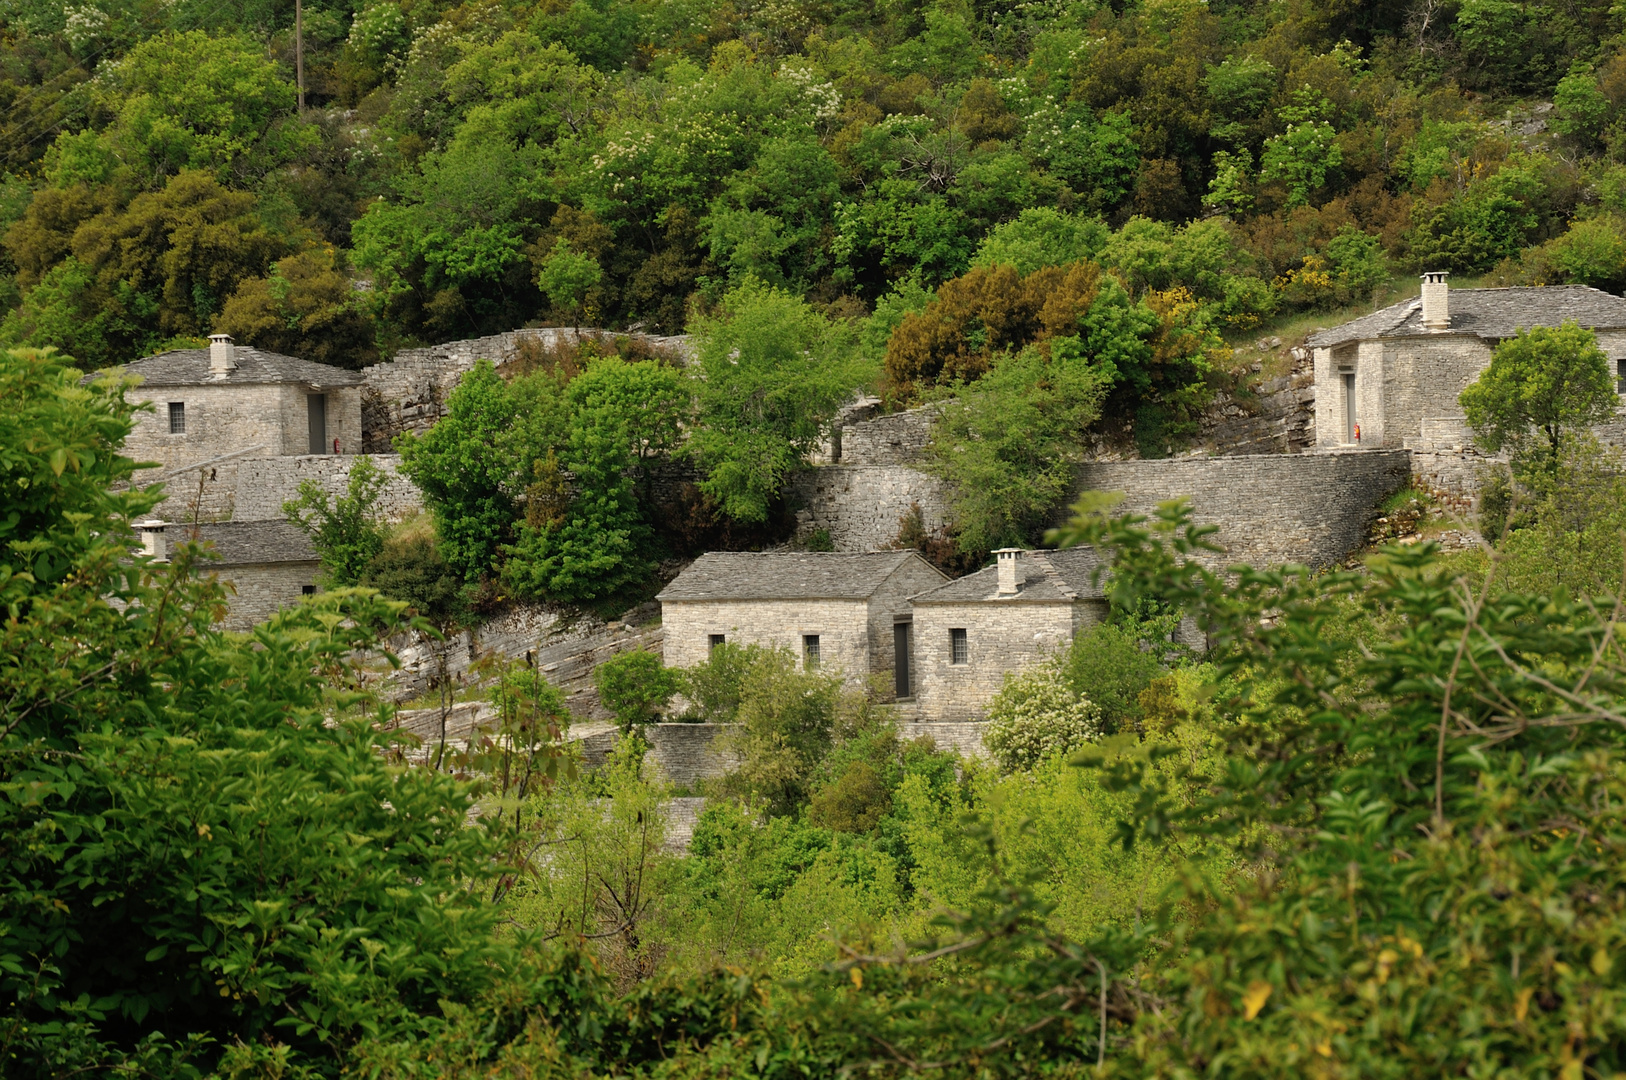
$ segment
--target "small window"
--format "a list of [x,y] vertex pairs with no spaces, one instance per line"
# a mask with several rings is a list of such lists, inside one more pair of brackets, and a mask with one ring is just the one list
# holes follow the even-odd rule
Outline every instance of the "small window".
[[1616,361],[1617,373],[1617,393],[1626,394],[1626,359],[1621,359]]
[[183,402],[169,402],[168,407],[169,430],[170,434],[182,435],[186,434],[186,427],[185,406]]
[[726,643],[726,635],[722,634],[709,634],[709,648],[713,650]]
[[313,584],[307,584],[302,586],[302,596],[312,596],[316,594],[317,590],[316,586]]
[[803,635],[804,655],[804,667],[813,668],[819,666],[820,656],[820,637],[816,635]]
[[951,663],[955,665],[964,665],[968,663],[968,648],[967,631],[963,629],[950,629]]

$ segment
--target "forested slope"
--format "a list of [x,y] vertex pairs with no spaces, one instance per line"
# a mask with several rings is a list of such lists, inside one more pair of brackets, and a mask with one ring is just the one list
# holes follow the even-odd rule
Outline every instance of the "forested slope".
[[[1193,302],[1216,332],[1246,330],[1283,313],[1360,301],[1393,272],[1428,267],[1532,281],[1626,285],[1626,172],[1617,165],[1626,82],[1619,18],[1602,0],[1549,5],[1498,0],[1370,4],[1160,3],[729,3],[724,0],[488,2],[314,0],[303,10],[304,109],[296,89],[294,11],[289,0],[103,0],[78,5],[22,0],[5,15],[0,67],[5,336],[13,344],[54,345],[91,364],[123,359],[220,328],[267,346],[354,365],[399,342],[455,339],[547,319],[674,332],[749,275],[803,296],[834,317],[862,317],[890,294],[895,308],[968,271],[979,251],[1025,271],[1086,256],[1111,266],[1129,291],[1162,312]],[[1534,124],[1527,105],[1552,101]]]

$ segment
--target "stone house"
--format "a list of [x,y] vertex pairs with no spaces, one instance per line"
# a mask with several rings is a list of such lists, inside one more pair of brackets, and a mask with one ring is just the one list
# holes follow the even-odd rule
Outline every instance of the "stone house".
[[1054,551],[1003,549],[997,552],[995,565],[911,597],[915,697],[920,720],[930,722],[981,720],[1008,673],[1018,671],[1065,647],[1080,631],[1106,619],[1110,608],[1103,589],[1093,580],[1100,561],[1092,548],[1074,548]]
[[876,673],[891,672],[897,696],[907,696],[909,685],[909,597],[943,584],[948,578],[913,551],[861,552],[713,552],[702,555],[661,592],[664,661],[670,667],[691,667],[705,662],[712,648],[723,642],[788,648],[806,665],[839,671],[853,684],[863,683]]
[[1585,286],[1466,289],[1449,289],[1445,273],[1424,274],[1421,295],[1310,336],[1316,387],[1316,447],[1411,448],[1428,429],[1462,416],[1457,396],[1487,368],[1496,344],[1524,329],[1558,326],[1569,320],[1596,332],[1599,345],[1626,386],[1626,299]]
[[361,374],[332,366],[234,344],[228,335],[212,335],[208,349],[176,349],[125,364],[123,373],[140,377],[140,384],[127,393],[130,400],[150,402],[154,411],[138,413],[124,453],[138,461],[158,463],[164,473],[224,457],[353,454],[361,450]]
[[[228,587],[228,614],[220,625],[225,630],[242,632],[318,590],[319,559],[307,533],[285,520],[205,523],[196,526],[196,541],[210,553],[200,566],[201,572],[216,574]],[[137,523],[144,553],[160,560],[167,558],[170,543],[183,543],[192,538],[193,528],[153,520]]]

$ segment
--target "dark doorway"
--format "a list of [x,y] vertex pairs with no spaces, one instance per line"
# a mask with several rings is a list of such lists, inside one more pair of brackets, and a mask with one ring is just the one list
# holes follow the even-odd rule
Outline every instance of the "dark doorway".
[[1354,373],[1346,373],[1342,375],[1345,403],[1345,443],[1354,443],[1357,420],[1356,380]]
[[909,646],[911,623],[901,622],[894,624],[895,673],[895,694],[899,699],[911,696],[910,650]]
[[309,453],[314,455],[327,453],[325,394],[310,394],[308,398],[309,432]]

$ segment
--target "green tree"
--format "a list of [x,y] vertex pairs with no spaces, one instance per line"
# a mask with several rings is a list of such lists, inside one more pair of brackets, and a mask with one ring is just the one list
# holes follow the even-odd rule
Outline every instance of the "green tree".
[[166,338],[206,335],[216,312],[244,279],[261,275],[287,249],[256,215],[254,195],[226,189],[207,173],[187,170],[171,178],[162,190],[140,193],[125,206],[108,206],[106,200],[38,200],[6,236],[7,248],[19,268],[19,284],[25,287],[22,305],[7,316],[1,334],[17,343],[44,346],[74,345],[84,361],[104,366],[154,351]]
[[731,788],[764,802],[770,816],[792,814],[809,796],[815,771],[835,740],[843,706],[840,676],[800,670],[796,657],[787,649],[770,649],[759,652],[741,680],[739,705],[734,718],[737,728],[724,737],[728,747],[740,756],[740,766],[726,781]]
[[424,435],[408,433],[400,438],[401,468],[423,494],[426,506],[434,517],[445,561],[471,581],[493,572],[501,546],[512,533],[518,516],[516,463],[501,451],[517,416],[513,396],[489,360],[480,360],[462,379],[447,401],[446,414]]
[[990,702],[985,744],[1006,771],[1029,770],[1047,758],[1073,751],[1102,736],[1101,709],[1076,690],[1059,658],[1050,658],[1019,673],[1008,674],[1001,689]]
[[240,34],[211,35],[201,30],[163,33],[140,43],[94,84],[98,104],[112,113],[113,121],[100,137],[114,158],[144,187],[161,187],[165,178],[187,170],[204,170],[222,181],[233,175],[260,175],[316,142],[319,133],[292,117],[296,88],[268,57],[262,44]]
[[1533,328],[1501,342],[1493,353],[1490,366],[1460,396],[1460,402],[1479,445],[1492,452],[1509,449],[1517,462],[1536,465],[1550,471],[1558,467],[1563,439],[1567,434],[1614,417],[1620,402],[1607,358],[1597,347],[1595,334],[1568,321],[1558,328]]
[[333,499],[319,481],[308,479],[300,481],[297,499],[283,503],[282,511],[287,519],[311,536],[329,586],[350,586],[360,583],[370,565],[383,549],[385,533],[379,507],[379,496],[387,478],[368,455],[352,458],[345,494]]
[[929,444],[930,468],[952,483],[955,544],[963,553],[985,552],[1001,546],[1027,546],[1062,501],[1073,481],[1074,464],[1083,457],[1086,433],[1101,415],[1101,406],[1118,374],[1112,363],[1087,356],[1078,337],[1050,341],[1048,353],[1032,347],[997,360],[992,371],[955,396],[942,401]]
[[0,385],[10,406],[0,418],[0,490],[5,491],[3,598],[11,614],[0,634],[0,814],[4,836],[33,838],[0,852],[0,988],[8,996],[7,1073],[44,1077],[67,1067],[116,1071],[132,1060],[173,1076],[208,1071],[226,1045],[242,1056],[336,1073],[360,1038],[426,1034],[443,999],[481,992],[508,952],[490,935],[491,916],[466,888],[488,877],[494,849],[481,828],[467,828],[468,789],[445,776],[395,771],[385,760],[387,711],[357,689],[352,657],[402,626],[398,609],[367,593],[340,590],[274,617],[254,631],[252,649],[210,628],[224,611],[224,593],[185,544],[164,564],[129,555],[130,522],[162,496],[128,487],[134,463],[117,453],[132,416],[117,379],[80,386],[78,373],[46,354],[0,354]]
[[239,283],[214,320],[214,331],[262,349],[353,370],[378,362],[374,322],[359,300],[347,274],[342,270],[332,249],[323,248],[302,252],[279,260],[265,277],[246,278]]
[[[518,595],[575,602],[609,597],[645,578],[653,566],[647,554],[649,526],[638,498],[638,485],[653,464],[674,450],[689,403],[687,389],[678,370],[656,361],[627,362],[614,356],[595,360],[562,391],[567,418],[564,440],[556,447],[527,446],[535,482],[528,490],[525,518],[503,572],[505,580]],[[568,470],[571,482],[564,484],[560,470]]]
[[590,255],[573,250],[568,240],[561,236],[539,265],[537,282],[540,288],[557,310],[568,313],[578,327],[588,311],[588,295],[601,283],[603,274],[597,259]]
[[642,727],[654,721],[681,687],[680,675],[676,670],[665,667],[658,656],[643,650],[637,650],[617,654],[599,665],[594,671],[594,680],[601,702],[614,716],[623,734],[632,734]]
[[1277,109],[1277,116],[1285,126],[1283,133],[1267,140],[1260,155],[1260,182],[1282,184],[1286,190],[1286,205],[1290,208],[1308,203],[1315,194],[1327,185],[1329,176],[1342,164],[1342,152],[1336,140],[1337,133],[1327,118],[1332,114],[1331,103],[1307,85],[1293,94],[1294,103]]
[[718,316],[702,321],[695,331],[697,421],[686,450],[707,472],[700,486],[731,518],[746,522],[764,522],[785,478],[816,449],[844,400],[876,377],[873,367],[858,354],[851,325],[826,320],[795,296],[753,280],[726,293]]

